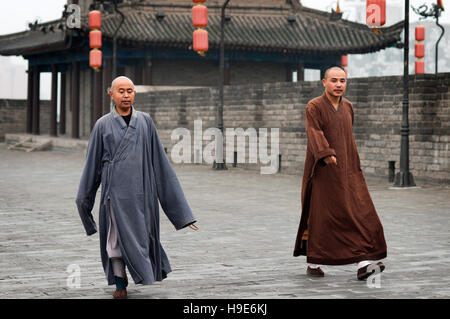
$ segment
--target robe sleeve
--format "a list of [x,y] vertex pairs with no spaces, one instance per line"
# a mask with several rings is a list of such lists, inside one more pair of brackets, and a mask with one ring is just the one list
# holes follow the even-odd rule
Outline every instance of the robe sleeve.
[[102,137],[98,121],[92,130],[88,144],[85,167],[84,167],[76,199],[77,208],[87,235],[89,236],[97,232],[97,227],[91,212],[93,208],[97,191],[101,182],[101,174],[103,146]]
[[349,106],[352,120],[352,125],[353,127],[354,119],[354,111],[353,106],[351,102],[349,102]]
[[196,220],[191,210],[183,192],[181,185],[168,159],[162,144],[160,140],[155,126],[151,117],[149,123],[150,127],[152,154],[152,161],[158,196],[161,205],[166,215],[177,230],[184,228],[196,222]]
[[320,113],[317,108],[314,104],[309,104],[306,106],[305,115],[307,140],[308,146],[312,152],[314,159],[314,166],[321,160],[327,157],[332,155],[336,156],[335,149],[331,148],[324,134],[322,127],[322,122]]

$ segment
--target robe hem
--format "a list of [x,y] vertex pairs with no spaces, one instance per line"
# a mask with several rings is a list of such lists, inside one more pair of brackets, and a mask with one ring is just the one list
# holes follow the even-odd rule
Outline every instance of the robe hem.
[[[166,279],[168,274],[172,272],[173,271],[168,271],[167,273],[160,278],[159,279],[151,280],[142,280],[138,282],[135,282],[135,285],[151,285],[155,283],[156,282],[160,282]],[[115,280],[111,278],[107,280],[108,284],[109,285],[113,285],[115,284]],[[132,277],[131,274],[129,275]],[[134,279],[132,278],[130,279],[133,279],[134,282]]]
[[378,260],[386,258],[388,252],[384,251],[382,252],[377,253],[362,255],[344,259],[326,259],[311,257],[307,257],[307,263],[310,263],[324,265],[343,265],[356,263],[367,260]]

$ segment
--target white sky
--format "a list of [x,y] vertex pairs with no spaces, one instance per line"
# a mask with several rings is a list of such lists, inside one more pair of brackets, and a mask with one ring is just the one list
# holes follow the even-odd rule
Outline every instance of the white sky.
[[[60,18],[66,0],[20,0],[8,1],[2,0],[0,3],[0,35],[5,34],[22,31],[26,30],[29,22],[33,22],[37,18],[41,21],[48,21]],[[329,10],[336,7],[337,0],[301,0],[301,3],[305,6],[322,10]],[[446,11],[443,12],[440,21],[443,23],[450,23],[450,0],[443,0]],[[358,2],[365,3],[367,0],[340,0],[340,6],[342,11],[346,12],[346,7]],[[435,0],[410,0],[411,6],[417,7],[422,4],[426,4],[430,5],[436,2]],[[389,7],[390,4],[401,5],[405,4],[403,0],[387,0],[388,9],[386,14],[390,16]],[[417,15],[410,10],[410,16],[411,22],[418,20]],[[185,2],[190,2],[189,0]]]
[[[48,21],[60,18],[65,4],[67,0],[18,0],[10,1],[0,0],[0,35],[23,31],[28,29],[28,23],[33,22],[37,19],[42,22]],[[0,56],[0,73],[3,75],[0,83],[0,98],[26,98],[26,76],[25,71],[27,67],[27,63],[22,57],[4,57]],[[391,21],[393,16],[401,20],[403,16],[403,0],[387,0],[387,17],[388,23],[394,23],[398,21]],[[337,0],[301,0],[301,3],[305,6],[327,11],[336,7]],[[340,0],[340,5],[341,9],[344,13],[344,18],[348,18],[350,14],[350,8],[355,7],[358,3],[364,5],[367,0]],[[49,99],[50,75],[45,73],[41,75],[41,98],[45,99]],[[445,9],[440,20],[443,23],[450,23],[450,0],[443,0]],[[422,4],[426,4],[430,5],[436,2],[435,0],[410,0],[411,5],[417,7]],[[411,9],[410,16],[411,22],[417,21],[418,17]],[[392,9],[390,13],[390,5]]]
[[[404,0],[386,0],[387,9],[386,12],[387,17],[387,21],[389,21],[389,16],[394,15],[397,17],[402,17],[397,21],[391,21],[394,23],[403,20],[404,13]],[[336,9],[337,0],[300,0],[303,6],[309,7],[325,11],[330,11],[331,8]],[[362,3],[365,9],[366,0],[339,0],[340,8],[345,18],[345,11],[347,10],[355,4]],[[439,21],[446,24],[450,23],[450,0],[443,0],[444,10],[446,11],[443,11]],[[423,4],[425,4],[431,7],[431,4],[436,3],[436,0],[410,0],[410,5],[416,8]],[[410,9],[410,21],[411,23],[419,20],[419,16],[414,13],[412,9]],[[394,8],[401,7],[401,12],[389,12],[390,6],[394,7]],[[365,21],[357,21],[363,23]]]

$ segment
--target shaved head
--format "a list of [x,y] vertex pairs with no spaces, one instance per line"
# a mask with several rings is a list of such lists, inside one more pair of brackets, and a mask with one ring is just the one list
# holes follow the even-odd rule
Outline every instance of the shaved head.
[[112,81],[110,90],[112,91],[117,84],[120,83],[125,82],[127,84],[131,84],[134,90],[134,82],[133,84],[132,80],[125,76],[118,76]]
[[345,70],[342,68],[338,66],[334,66],[329,68],[325,71],[324,75],[324,79],[327,79],[330,72],[331,71],[339,71],[343,72],[345,77],[346,77],[345,74]]
[[335,66],[326,70],[324,77],[322,81],[327,96],[332,103],[336,104],[345,92],[347,84],[347,74],[341,67]]
[[112,104],[116,105],[116,109],[120,115],[124,116],[130,114],[133,105],[136,92],[135,87],[132,81],[128,78],[124,76],[119,76],[112,81],[111,86],[109,93],[111,98]]

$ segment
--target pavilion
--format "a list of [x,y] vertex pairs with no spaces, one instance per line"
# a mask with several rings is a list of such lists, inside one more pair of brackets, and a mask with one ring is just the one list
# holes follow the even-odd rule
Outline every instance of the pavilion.
[[[292,81],[293,74],[297,73],[297,80],[303,81],[305,69],[315,69],[323,71],[331,65],[340,65],[342,55],[374,52],[398,45],[404,22],[382,29],[382,34],[376,34],[365,25],[340,19],[339,14],[320,11],[304,7],[296,0],[251,0],[243,1],[231,0],[227,11],[225,27],[225,64],[224,81],[227,86],[251,83]],[[89,38],[88,13],[94,2],[98,4],[103,1],[83,0],[68,0],[68,4],[78,4],[81,9],[81,28],[69,28],[67,22],[70,14],[65,10],[59,20],[29,25],[30,29],[22,32],[0,36],[0,55],[22,55],[28,62],[28,86],[26,132],[40,135],[40,104],[39,100],[40,72],[52,72],[50,123],[50,136],[67,135],[73,138],[88,137],[93,125],[98,118],[109,111],[109,97],[106,91],[113,77],[112,59],[113,55],[113,38],[120,21],[118,13],[104,11],[102,19],[103,47],[103,66],[98,73],[89,67]],[[192,2],[188,0],[135,0],[121,1],[115,0],[125,20],[117,32],[117,75],[128,75],[137,85],[158,86],[216,86],[219,82],[219,66],[220,10],[223,0],[207,0],[209,24],[206,29],[209,33],[209,50],[204,58],[192,50],[192,33],[195,29],[192,23],[191,12]],[[60,112],[59,131],[57,127],[57,102],[60,98]],[[61,73],[61,84],[58,90],[57,73]]]

